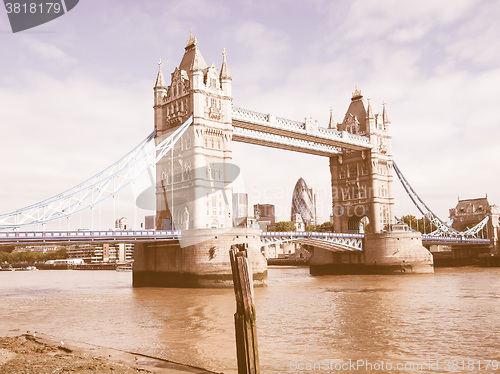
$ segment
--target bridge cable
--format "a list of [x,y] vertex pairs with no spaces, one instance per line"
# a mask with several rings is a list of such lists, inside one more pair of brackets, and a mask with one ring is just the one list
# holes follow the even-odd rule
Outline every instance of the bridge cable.
[[[42,201],[8,213],[0,215],[0,230],[11,229],[17,229],[23,226],[42,224],[63,218],[68,218],[77,213],[90,209],[115,195],[129,185],[147,170],[158,162],[177,142],[193,121],[192,115],[180,126],[152,150],[141,154],[147,145],[154,141],[156,134],[156,129],[137,146],[116,162],[90,178],[67,190]],[[118,181],[118,186],[111,189],[108,188],[111,181]],[[140,168],[132,170],[138,163]],[[98,196],[94,200],[94,192]],[[86,206],[79,209],[82,204]],[[44,214],[39,214],[42,209]]]

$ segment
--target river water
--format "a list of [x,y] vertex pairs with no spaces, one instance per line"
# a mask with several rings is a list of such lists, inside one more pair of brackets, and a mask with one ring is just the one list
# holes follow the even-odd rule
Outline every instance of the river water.
[[[380,276],[310,276],[307,268],[276,268],[269,268],[269,287],[255,289],[259,352],[262,373],[359,373],[376,372],[399,373],[500,373],[500,268],[459,268],[437,269],[434,275]],[[132,274],[109,271],[68,271],[0,272],[0,335],[36,330],[57,337],[156,356],[225,373],[237,373],[233,315],[236,309],[233,289],[195,289],[131,288]]]

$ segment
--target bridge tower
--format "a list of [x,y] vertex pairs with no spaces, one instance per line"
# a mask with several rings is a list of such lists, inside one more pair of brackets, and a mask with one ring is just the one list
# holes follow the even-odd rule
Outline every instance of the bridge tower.
[[354,134],[368,136],[372,146],[371,150],[360,151],[344,150],[342,154],[330,157],[330,168],[332,179],[332,195],[334,226],[335,232],[358,232],[364,223],[364,231],[373,232],[380,232],[389,228],[393,222],[393,215],[394,198],[392,194],[393,177],[392,172],[392,153],[391,144],[390,121],[384,104],[382,114],[374,114],[369,99],[366,109],[361,91],[356,88],[342,123],[337,124],[337,129]]
[[246,243],[248,255],[252,265],[254,285],[265,285],[267,280],[267,263],[260,251],[260,229],[233,228],[232,205],[232,183],[239,173],[239,168],[232,164],[232,80],[227,63],[225,49],[220,73],[214,64],[208,66],[199,49],[197,39],[190,33],[181,62],[171,74],[170,85],[166,84],[160,64],[154,90],[154,124],[156,132],[155,143],[159,144],[176,130],[192,115],[193,121],[173,148],[156,165],[156,228],[160,230],[183,230],[179,244],[153,243],[136,245],[133,280],[134,286],[196,287],[221,287],[232,286],[232,279],[229,252],[232,245]]
[[173,151],[161,159],[157,165],[156,172],[157,229],[181,229],[226,228],[232,227],[231,211],[232,207],[232,193],[231,182],[237,175],[239,169],[230,163],[232,159],[232,131],[231,108],[232,103],[231,80],[224,50],[222,67],[219,74],[214,64],[208,67],[200,51],[196,38],[191,35],[185,48],[185,52],[180,64],[172,73],[170,86],[166,86],[160,66],[154,90],[155,99],[154,108],[155,114],[156,144],[160,143],[192,115],[193,123],[176,144]]
[[384,104],[381,115],[374,113],[369,99],[366,107],[361,92],[356,88],[352,96],[350,104],[342,123],[334,124],[332,118],[328,127],[354,134],[368,136],[372,146],[370,150],[359,151],[344,149],[342,154],[330,157],[330,169],[332,180],[333,223],[335,232],[365,232],[362,257],[353,260],[349,257],[336,256],[320,249],[315,250],[310,262],[311,274],[340,273],[426,273],[433,272],[433,255],[422,245],[421,234],[409,231],[402,225],[394,225],[393,172],[393,158],[391,144],[390,121]]

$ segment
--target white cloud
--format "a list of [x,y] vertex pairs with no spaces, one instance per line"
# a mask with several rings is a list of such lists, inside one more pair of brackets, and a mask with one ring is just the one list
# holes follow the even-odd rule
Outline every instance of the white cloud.
[[9,211],[49,197],[66,189],[86,179],[115,161],[143,139],[153,130],[150,102],[145,97],[102,82],[97,82],[87,77],[73,76],[60,80],[44,75],[39,72],[30,72],[25,74],[26,80],[22,82],[22,90],[8,89],[0,89],[0,100],[3,104],[0,110],[0,117],[3,123],[3,135],[0,141],[1,157],[9,161],[2,165],[2,172],[17,183],[2,184],[1,196],[13,196],[2,204],[2,212]]
[[368,1],[355,0],[350,2],[351,5],[344,24],[347,32],[347,39],[366,39],[391,38],[395,41],[403,42],[414,41],[423,37],[433,29],[440,28],[461,20],[466,16],[475,2],[468,0],[461,0],[435,1],[431,0],[411,1],[388,0]]
[[63,64],[73,63],[77,60],[70,56],[61,49],[54,45],[50,43],[44,42],[33,37],[27,37],[22,39],[22,43],[34,54],[58,64],[58,65]]
[[[307,4],[309,18],[289,12],[301,8],[287,6],[287,2],[262,5],[252,1],[230,3],[194,0],[187,2],[147,2],[140,5],[102,1],[103,12],[98,13],[89,29],[92,2],[82,3],[71,13],[74,24],[68,34],[26,36],[23,43],[8,42],[12,52],[1,66],[10,66],[11,74],[1,79],[8,86],[0,87],[0,116],[4,136],[0,140],[1,155],[10,161],[2,166],[3,175],[14,183],[1,185],[2,207],[18,208],[20,200],[32,202],[55,193],[93,174],[118,158],[152,130],[151,87],[154,80],[156,59],[161,56],[165,61],[165,72],[180,62],[190,26],[198,37],[205,60],[220,64],[222,48],[227,47],[229,65],[233,78],[234,105],[299,120],[311,115],[325,125],[332,105],[337,122],[343,118],[356,83],[366,96],[371,96],[374,109],[378,112],[384,99],[393,123],[393,148],[400,167],[428,204],[445,217],[459,194],[463,197],[481,195],[488,190],[491,202],[500,203],[500,194],[495,192],[500,181],[496,160],[499,123],[496,106],[500,96],[498,59],[500,54],[498,39],[500,7],[497,2],[441,1],[402,2],[395,0],[337,2],[315,1]],[[298,177],[303,176],[311,187],[322,190],[324,205],[329,206],[329,172],[327,159],[281,151],[235,144],[234,158],[241,165],[246,188],[254,190],[253,201],[280,204],[286,220],[292,189]],[[48,64],[55,59],[67,62],[58,78]],[[64,26],[65,16],[56,26]],[[267,201],[256,201],[258,195]]]

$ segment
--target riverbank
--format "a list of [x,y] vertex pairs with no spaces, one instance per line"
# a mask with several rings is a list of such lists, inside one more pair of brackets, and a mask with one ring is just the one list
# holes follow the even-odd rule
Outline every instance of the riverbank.
[[28,334],[17,336],[0,337],[0,373],[11,374],[22,372],[27,373],[40,374],[62,372],[85,373],[121,373],[125,374],[146,373],[183,374],[189,373],[206,374],[218,374],[213,372],[202,369],[144,355],[107,348],[74,341],[62,341],[48,335],[36,333]]

